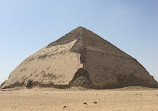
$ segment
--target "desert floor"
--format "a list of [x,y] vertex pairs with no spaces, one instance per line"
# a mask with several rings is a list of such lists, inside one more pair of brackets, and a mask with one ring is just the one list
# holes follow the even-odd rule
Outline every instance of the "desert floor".
[[43,89],[37,88],[30,89],[12,90],[6,90],[0,91],[0,111],[158,111],[158,89],[153,89],[138,87],[131,87],[129,88],[118,89],[112,90],[79,90],[75,89],[67,90],[56,89],[42,88]]

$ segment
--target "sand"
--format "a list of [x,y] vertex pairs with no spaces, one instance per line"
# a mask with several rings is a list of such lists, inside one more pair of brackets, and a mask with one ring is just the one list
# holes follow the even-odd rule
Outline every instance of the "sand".
[[131,87],[129,88],[118,89],[112,90],[79,90],[75,89],[67,90],[62,89],[40,88],[27,89],[15,90],[10,90],[0,91],[0,111],[158,111],[158,89],[153,89],[138,87]]

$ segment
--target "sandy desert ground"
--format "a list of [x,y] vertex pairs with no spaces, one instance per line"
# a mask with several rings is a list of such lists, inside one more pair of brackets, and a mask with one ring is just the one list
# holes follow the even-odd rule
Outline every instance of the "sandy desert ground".
[[78,90],[76,89],[66,90],[47,88],[35,88],[31,89],[11,90],[6,90],[0,91],[0,111],[158,111],[158,89],[153,89],[138,87],[131,87],[129,88],[118,89],[108,90]]

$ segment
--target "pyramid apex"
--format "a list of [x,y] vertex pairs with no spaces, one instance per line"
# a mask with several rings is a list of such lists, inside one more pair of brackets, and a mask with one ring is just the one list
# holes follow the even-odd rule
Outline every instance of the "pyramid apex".
[[84,29],[89,30],[85,28],[86,27],[80,26],[74,29]]
[[80,26],[72,30],[73,31],[83,33],[85,31],[91,31],[82,26]]
[[81,26],[78,27],[73,30],[80,30],[87,29],[85,27]]
[[80,27],[76,27],[79,28],[86,28],[82,26],[78,26]]

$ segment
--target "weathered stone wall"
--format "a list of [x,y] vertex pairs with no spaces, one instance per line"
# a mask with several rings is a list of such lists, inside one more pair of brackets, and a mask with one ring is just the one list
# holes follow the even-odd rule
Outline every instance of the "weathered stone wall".
[[22,62],[10,75],[7,81],[3,83],[2,88],[10,88],[18,86],[22,87],[23,86],[30,87],[35,86],[48,87],[63,88],[67,88],[73,86],[80,86],[90,88],[102,89],[105,88],[116,88],[128,86],[137,86],[154,87],[158,87],[158,83],[154,79],[140,63],[136,60],[107,41],[90,31],[82,27],[79,27],[62,37],[58,40],[49,44],[49,45],[40,50]]

